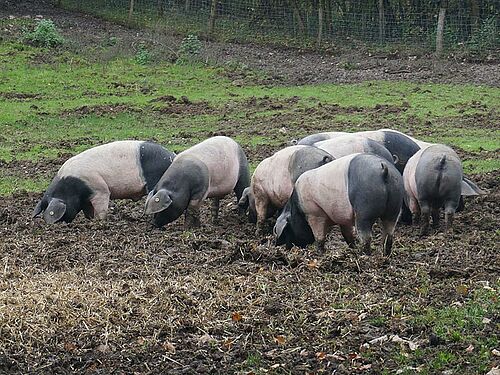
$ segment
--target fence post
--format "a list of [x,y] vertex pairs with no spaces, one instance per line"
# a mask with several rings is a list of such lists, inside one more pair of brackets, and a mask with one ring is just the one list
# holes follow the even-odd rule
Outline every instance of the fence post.
[[209,22],[208,23],[208,35],[210,36],[213,34],[215,26],[215,21],[217,13],[217,1],[219,0],[212,0],[211,5]]
[[134,0],[130,0],[129,6],[128,21],[130,22],[132,19],[134,7]]
[[438,18],[436,37],[436,56],[439,57],[442,55],[443,47],[443,40],[444,26],[446,10],[446,0],[441,0],[440,4],[440,8]]
[[379,15],[379,35],[380,43],[383,43],[385,38],[385,23],[384,4],[384,0],[380,0],[378,1]]
[[318,25],[317,44],[317,48],[319,49],[321,45],[323,29],[324,17],[324,4],[325,0],[319,0],[318,19]]

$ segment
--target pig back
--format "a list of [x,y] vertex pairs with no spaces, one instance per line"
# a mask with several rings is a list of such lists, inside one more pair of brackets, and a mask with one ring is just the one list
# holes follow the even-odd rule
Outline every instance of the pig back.
[[342,225],[347,225],[352,223],[354,218],[354,212],[349,200],[348,187],[348,172],[349,166],[352,160],[357,154],[354,154],[342,157],[313,170],[306,172],[300,176],[296,183],[295,187],[299,196],[299,201],[304,213],[308,216],[327,217],[334,223]]
[[145,183],[141,175],[141,171],[139,155],[139,148],[142,143],[141,141],[117,141],[89,149],[67,160],[60,169],[58,173],[58,177],[63,177],[70,176],[79,178],[87,183],[92,190],[101,190],[105,188],[104,184],[109,190],[111,199],[135,198],[143,195],[145,191]]

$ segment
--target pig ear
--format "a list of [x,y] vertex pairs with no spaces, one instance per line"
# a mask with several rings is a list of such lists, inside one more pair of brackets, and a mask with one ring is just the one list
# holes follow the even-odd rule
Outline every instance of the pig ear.
[[461,185],[461,195],[465,196],[478,195],[486,194],[486,192],[481,189],[473,182],[464,176]]
[[334,160],[333,156],[329,155],[325,155],[323,158],[323,163],[325,164],[330,162]]
[[61,200],[56,198],[52,198],[44,212],[43,216],[45,221],[49,224],[53,224],[59,221],[64,215],[66,211],[66,204]]
[[287,226],[288,226],[288,220],[289,216],[287,213],[283,212],[278,218],[275,225],[273,229],[274,234],[277,240],[279,240]]
[[40,216],[40,214],[44,211],[43,209],[43,205],[44,201],[43,199],[39,201],[37,205],[33,211],[32,215],[32,219],[33,219]]
[[395,154],[392,155],[394,165],[398,164],[400,160],[398,156]]
[[239,201],[238,202],[238,206],[244,209],[248,208],[249,204],[250,187],[246,187],[248,188],[245,188]]
[[168,208],[172,203],[172,201],[166,189],[162,189],[153,194],[154,192],[149,193],[146,203],[145,208],[145,214],[152,214],[160,212]]

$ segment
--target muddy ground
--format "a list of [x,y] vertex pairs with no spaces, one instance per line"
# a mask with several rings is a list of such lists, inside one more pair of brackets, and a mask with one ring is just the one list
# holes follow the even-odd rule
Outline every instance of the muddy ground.
[[[223,200],[220,224],[211,224],[207,204],[202,213],[203,224],[200,229],[184,232],[182,218],[162,231],[151,227],[143,213],[143,202],[116,201],[105,222],[87,221],[80,215],[74,223],[50,226],[29,217],[41,194],[22,193],[0,200],[0,291],[4,305],[0,307],[1,327],[0,373],[138,373],[143,374],[250,373],[377,373],[405,368],[394,353],[411,353],[410,343],[427,352],[422,361],[410,369],[429,362],[438,352],[447,351],[460,355],[458,373],[477,373],[472,353],[466,353],[468,342],[457,342],[435,335],[434,322],[418,323],[413,320],[430,308],[442,309],[451,305],[462,306],[472,295],[472,290],[494,286],[500,274],[500,254],[498,250],[499,172],[472,176],[490,195],[467,200],[466,211],[457,214],[454,234],[446,238],[441,230],[421,239],[415,227],[398,226],[394,254],[388,260],[382,256],[378,227],[376,231],[374,256],[361,256],[342,243],[338,229],[332,232],[324,254],[317,254],[313,249],[288,251],[273,246],[271,237],[256,238],[253,226],[235,213],[234,197]],[[56,162],[10,163],[8,167],[52,175],[58,166]],[[478,338],[498,337],[499,315],[491,315],[491,321],[475,334]],[[409,341],[366,344],[385,335],[395,335]],[[500,364],[493,356],[490,366]]]
[[[462,83],[482,84],[496,87],[500,86],[500,74],[498,52],[493,50],[484,63],[475,63],[462,59],[453,58],[438,60],[433,58],[431,54],[413,53],[406,49],[386,51],[371,52],[366,48],[358,45],[350,47],[344,42],[334,43],[323,53],[306,50],[248,44],[222,43],[207,40],[204,44],[201,60],[221,65],[237,68],[234,79],[237,85],[241,80],[241,68],[257,69],[268,73],[262,83],[287,85],[321,83],[328,82],[339,83],[359,82],[369,80],[409,80],[421,82]],[[183,36],[173,35],[163,30],[147,30],[133,29],[102,20],[92,16],[68,11],[54,7],[50,1],[44,0],[40,1],[28,0],[13,1],[9,0],[0,5],[0,18],[12,16],[18,17],[39,15],[53,20],[73,44],[68,47],[80,51],[88,46],[91,58],[105,61],[113,57],[113,51],[121,53],[128,50],[134,55],[141,43],[155,50],[155,58],[159,60],[175,60]],[[114,47],[101,49],[95,46],[109,47],[112,38]]]

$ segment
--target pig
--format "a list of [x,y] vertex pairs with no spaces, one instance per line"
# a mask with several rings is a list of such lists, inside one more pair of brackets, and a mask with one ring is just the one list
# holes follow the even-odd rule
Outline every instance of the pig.
[[429,218],[431,214],[433,221],[433,226],[439,227],[440,208],[444,208],[445,216],[445,233],[452,228],[454,215],[458,208],[463,194],[474,195],[485,193],[473,183],[469,182],[476,188],[472,189],[470,184],[464,180],[461,162],[455,151],[446,145],[434,144],[417,152],[408,162],[403,174],[404,184],[406,193],[405,201],[417,223],[421,219],[421,234],[426,235],[429,230]]
[[203,201],[207,198],[213,198],[211,211],[213,223],[217,222],[220,199],[233,191],[239,201],[244,189],[249,186],[250,179],[248,162],[245,154],[239,144],[229,137],[221,136],[214,136],[180,153],[149,194],[146,201],[145,214],[154,214],[152,224],[159,228],[177,219],[184,211],[185,215],[185,229],[200,227],[199,211]]
[[272,156],[265,159],[257,166],[252,177],[250,187],[245,190],[242,197],[239,202],[239,206],[245,209],[248,207],[249,211],[249,220],[257,223],[256,235],[260,235],[264,232],[263,227],[266,219],[270,217],[278,210],[282,209],[291,195],[293,189],[293,185],[299,176],[306,171],[319,167],[333,160],[332,156],[326,152],[315,147],[302,145],[296,145],[287,147],[277,152]]
[[350,134],[351,133],[343,132],[325,132],[321,133],[318,133],[307,136],[299,140],[293,140],[291,141],[292,145],[307,145],[311,146],[315,143],[326,140],[334,138],[341,136]]
[[356,153],[370,153],[375,154],[387,160],[392,163],[397,162],[397,156],[393,156],[384,146],[378,142],[368,138],[355,134],[349,134],[347,135],[341,136],[320,142],[314,143],[314,146],[324,150],[331,154],[336,159],[348,155]]
[[43,215],[43,219],[50,224],[61,222],[71,223],[78,213],[83,210],[85,217],[104,219],[107,214],[110,199],[127,199],[138,200],[152,190],[164,172],[168,169],[175,157],[174,153],[153,142],[128,140],[112,142],[89,149],[67,160],[61,167],[32,213],[33,218]]
[[339,225],[343,236],[349,247],[353,248],[355,243],[354,227],[361,242],[362,250],[369,255],[371,248],[372,226],[377,219],[381,220],[383,235],[383,246],[385,255],[391,254],[394,232],[404,197],[404,189],[402,177],[393,164],[376,155],[359,153],[342,157],[316,169],[304,173],[296,181],[292,195],[277,220],[274,230],[277,246],[285,244],[288,249],[294,245],[304,247],[315,242],[318,251],[323,251],[326,237],[334,224]]

